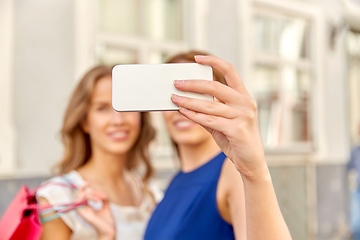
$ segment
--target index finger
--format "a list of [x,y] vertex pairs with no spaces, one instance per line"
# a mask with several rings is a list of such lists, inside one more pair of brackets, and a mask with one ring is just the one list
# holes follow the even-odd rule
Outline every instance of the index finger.
[[217,57],[209,55],[205,56],[201,55],[196,55],[195,57],[195,61],[200,64],[208,65],[214,68],[224,75],[225,78],[228,85],[229,86],[242,94],[250,95],[246,88],[235,68],[233,65]]

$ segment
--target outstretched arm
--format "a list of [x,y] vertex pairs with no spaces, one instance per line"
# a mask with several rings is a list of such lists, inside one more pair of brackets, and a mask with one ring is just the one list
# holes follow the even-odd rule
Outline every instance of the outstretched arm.
[[243,180],[245,197],[247,240],[286,240],[291,239],[288,229],[280,211],[265,158],[263,146],[258,124],[256,101],[250,95],[246,89],[234,66],[219,58],[212,56],[196,56],[195,59],[200,64],[209,65],[219,71],[225,76],[228,86],[215,81],[197,80],[176,80],[174,84],[178,90],[209,94],[213,96],[219,101],[208,101],[183,97],[176,95],[172,95],[172,101],[180,107],[180,113],[191,120],[203,126],[206,130],[210,132],[217,143],[222,150],[234,164],[236,168],[240,173]]

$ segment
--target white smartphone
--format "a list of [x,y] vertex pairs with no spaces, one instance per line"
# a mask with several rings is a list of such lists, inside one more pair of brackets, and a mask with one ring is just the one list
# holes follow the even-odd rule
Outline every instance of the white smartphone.
[[212,68],[206,65],[202,65],[195,63],[170,63],[168,64],[139,64],[117,65],[112,69],[112,102],[113,108],[117,111],[156,111],[179,110],[178,106],[171,101],[171,94],[173,94],[212,101],[213,97],[209,95],[190,92],[184,92],[179,90],[174,87],[174,80],[183,80],[200,79],[212,81],[213,77]]

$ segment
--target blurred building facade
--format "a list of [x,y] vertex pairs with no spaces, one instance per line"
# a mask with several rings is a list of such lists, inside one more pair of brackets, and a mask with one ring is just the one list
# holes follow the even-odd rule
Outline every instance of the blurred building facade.
[[[169,56],[180,51],[192,49],[204,50],[225,59],[235,65],[251,94],[258,102],[260,127],[272,176],[281,208],[293,236],[294,240],[315,239],[340,239],[346,229],[348,192],[347,177],[344,167],[348,159],[351,147],[359,142],[357,131],[360,118],[360,0],[132,0],[0,0],[0,180],[0,215],[20,183],[27,182],[34,185],[49,175],[51,166],[61,157],[62,149],[57,136],[69,96],[80,77],[90,67],[99,63],[112,65],[122,63],[161,63]],[[153,113],[154,123],[159,130],[158,142],[153,148],[153,160],[158,169],[159,183],[164,186],[176,167],[160,113]]]

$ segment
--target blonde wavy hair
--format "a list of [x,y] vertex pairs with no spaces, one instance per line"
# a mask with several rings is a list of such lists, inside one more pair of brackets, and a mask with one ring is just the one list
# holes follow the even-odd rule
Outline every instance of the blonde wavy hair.
[[[99,65],[91,69],[86,73],[78,84],[73,93],[68,104],[65,114],[62,127],[60,133],[60,137],[64,147],[64,154],[62,160],[54,166],[53,170],[55,174],[64,174],[77,169],[85,164],[91,158],[91,150],[90,137],[82,128],[82,121],[86,118],[89,107],[90,106],[91,98],[95,85],[99,79],[107,76],[111,77],[112,71],[111,67]],[[151,119],[149,113],[145,112],[141,112],[141,129],[138,138],[128,154],[126,165],[127,170],[135,170],[140,166],[144,166],[144,172],[142,179],[145,184],[154,175],[154,169],[150,161],[149,145],[154,138],[156,133],[154,128],[151,123]]]

